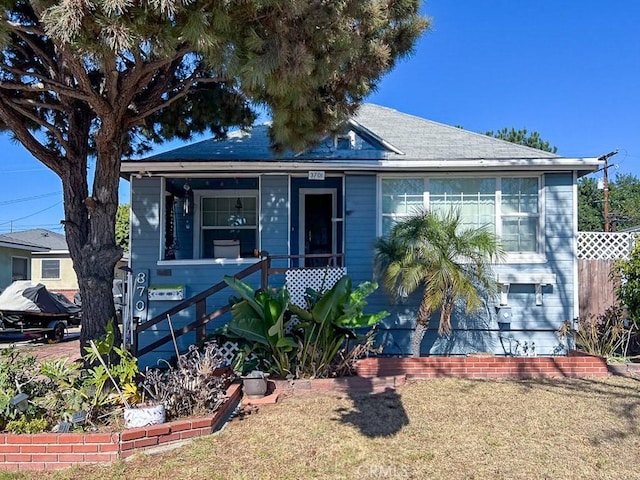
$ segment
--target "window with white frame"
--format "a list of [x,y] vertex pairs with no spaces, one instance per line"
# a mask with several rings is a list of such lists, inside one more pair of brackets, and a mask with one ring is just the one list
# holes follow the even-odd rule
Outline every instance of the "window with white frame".
[[534,252],[538,250],[539,212],[539,186],[537,178],[501,178],[501,237],[504,248],[508,252]]
[[41,262],[41,279],[60,279],[60,259],[52,259],[44,260],[44,258]]
[[204,191],[198,194],[196,201],[198,210],[196,217],[198,222],[199,246],[200,258],[223,258],[254,257],[254,250],[258,248],[257,236],[258,232],[258,192],[254,190],[221,190],[219,191]]
[[540,177],[516,177],[438,178],[381,178],[381,219],[382,235],[388,235],[394,223],[415,212],[425,209],[446,212],[453,210],[460,212],[462,223],[466,226],[475,228],[486,227],[495,232],[501,239],[507,253],[539,253],[540,213],[539,209],[540,187]]

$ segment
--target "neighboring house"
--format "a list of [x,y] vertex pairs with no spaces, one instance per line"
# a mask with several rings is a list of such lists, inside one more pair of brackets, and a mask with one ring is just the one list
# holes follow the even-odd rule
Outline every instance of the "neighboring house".
[[43,252],[47,250],[45,247],[18,238],[12,233],[0,235],[0,291],[16,280],[27,280],[31,279],[32,271],[31,260],[32,262],[32,252]]
[[[565,351],[555,332],[563,322],[578,315],[576,244],[577,224],[577,178],[602,166],[598,158],[565,158],[366,103],[337,133],[328,135],[315,149],[276,156],[269,148],[268,125],[230,134],[227,139],[203,141],[144,159],[122,161],[122,174],[131,181],[131,242],[130,265],[138,289],[133,303],[135,322],[154,324],[138,338],[139,349],[167,335],[167,322],[149,321],[176,304],[182,293],[186,299],[261,260],[255,255],[290,256],[288,260],[274,259],[276,267],[319,266],[318,258],[298,259],[300,255],[321,254],[333,255],[356,283],[373,279],[374,238],[388,233],[393,223],[417,208],[459,209],[467,225],[488,225],[499,235],[508,253],[504,262],[494,268],[503,292],[496,299],[489,299],[484,310],[472,316],[454,312],[452,335],[438,338],[436,316],[421,346],[424,354],[463,354],[480,351],[501,354],[551,354]],[[410,337],[420,296],[416,295],[395,305],[380,288],[369,300],[370,310],[386,309],[391,312],[377,333],[387,355],[404,355],[410,353]],[[230,293],[227,289],[207,299],[206,314],[226,305]],[[155,347],[140,362],[149,364],[174,352],[170,344]],[[181,328],[196,316],[194,307],[171,316],[175,328]],[[178,339],[182,349],[196,338],[193,332]],[[271,277],[271,286],[282,286],[283,277]],[[257,288],[261,279],[256,273],[251,280]],[[146,287],[152,287],[152,295],[146,296]]]
[[64,235],[45,229],[33,229],[9,234],[19,240],[40,247],[31,254],[31,281],[44,284],[48,290],[61,293],[71,300],[78,289],[77,279]]

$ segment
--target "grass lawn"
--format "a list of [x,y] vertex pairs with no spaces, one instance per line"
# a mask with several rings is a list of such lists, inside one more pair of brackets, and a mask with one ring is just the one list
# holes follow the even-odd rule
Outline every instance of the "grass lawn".
[[207,479],[530,479],[640,479],[640,380],[617,377],[599,380],[579,379],[512,381],[487,381],[454,379],[414,382],[396,391],[371,396],[315,397],[289,397],[276,405],[261,407],[258,412],[237,417],[219,434],[194,441],[174,451],[151,455],[141,454],[126,462],[29,475],[0,474],[1,479],[75,479],[79,480],[142,479]]

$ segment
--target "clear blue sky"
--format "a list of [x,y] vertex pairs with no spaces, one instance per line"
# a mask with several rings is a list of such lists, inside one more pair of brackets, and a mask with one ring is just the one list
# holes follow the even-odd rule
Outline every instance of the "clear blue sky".
[[[538,131],[545,140],[558,147],[558,154],[569,157],[598,156],[618,148],[621,152],[609,161],[619,165],[618,173],[640,175],[640,3],[636,0],[581,0],[486,0],[482,2],[469,0],[431,0],[423,3],[422,12],[433,19],[433,27],[420,41],[413,56],[401,62],[382,82],[368,101],[443,123],[460,126],[478,133],[512,127]],[[0,164],[0,232],[40,227],[59,231],[59,221],[62,217],[60,180],[5,135],[0,141],[3,160]],[[129,199],[126,185],[120,197],[125,202]]]

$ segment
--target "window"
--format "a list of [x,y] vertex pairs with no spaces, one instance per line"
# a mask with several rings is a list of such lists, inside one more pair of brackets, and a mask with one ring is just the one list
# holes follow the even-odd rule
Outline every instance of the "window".
[[463,225],[470,228],[488,227],[495,232],[496,183],[494,178],[479,178],[475,179],[435,179],[430,181],[429,195],[430,207],[433,211],[456,211],[460,213]]
[[502,231],[501,237],[506,252],[533,252],[538,250],[538,226],[539,222],[538,201],[538,178],[503,178],[501,189],[501,209]]
[[459,211],[464,225],[471,228],[487,227],[494,231],[501,239],[505,250],[512,253],[537,253],[540,249],[539,233],[540,229],[539,195],[540,185],[538,177],[484,177],[476,178],[381,178],[381,226],[383,235],[388,235],[395,222],[417,211],[427,208],[432,210],[445,212],[453,210]]
[[41,265],[42,265],[41,278],[44,279],[60,279],[60,260],[57,259],[53,260],[49,260],[42,260]]
[[12,257],[12,281],[21,280],[26,280],[29,278],[28,269],[28,259],[19,257]]
[[389,234],[394,223],[399,220],[412,214],[424,208],[424,194],[425,188],[423,179],[411,179],[391,178],[382,180],[382,227],[383,235]]
[[201,258],[214,258],[214,241],[218,247],[218,257],[254,257],[254,251],[257,247],[258,199],[256,191],[244,190],[222,190],[218,192],[207,191],[200,194],[198,199],[199,241],[199,249]]

